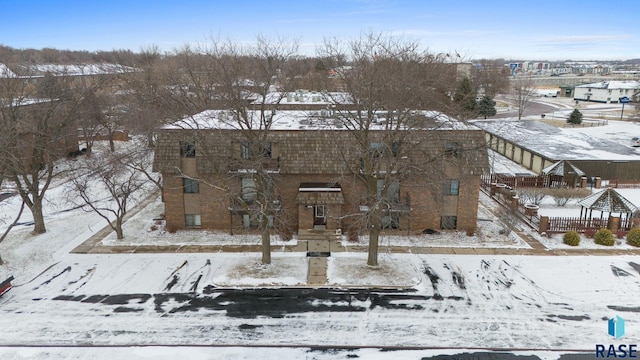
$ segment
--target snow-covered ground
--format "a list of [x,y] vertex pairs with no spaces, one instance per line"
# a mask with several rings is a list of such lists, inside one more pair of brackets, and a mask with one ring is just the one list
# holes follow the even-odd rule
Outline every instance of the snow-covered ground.
[[[0,275],[14,274],[16,286],[0,299],[0,358],[5,359],[109,359],[113,358],[152,359],[277,359],[301,358],[314,359],[355,358],[372,359],[406,359],[498,348],[519,355],[534,354],[543,359],[556,359],[560,354],[579,351],[592,358],[596,344],[637,344],[640,339],[640,307],[637,300],[640,281],[640,257],[632,255],[593,256],[455,255],[381,252],[379,267],[366,266],[366,254],[348,247],[328,258],[327,288],[306,288],[308,261],[304,252],[284,252],[285,243],[275,239],[272,265],[260,265],[260,253],[182,253],[74,254],[69,252],[103,228],[107,223],[96,214],[77,209],[68,200],[69,190],[62,183],[50,191],[46,205],[47,233],[33,237],[30,225],[19,225],[0,246],[0,255],[6,264],[0,266]],[[195,232],[164,233],[153,220],[162,208],[152,193],[148,205],[125,224],[125,240],[119,241],[109,234],[100,246],[127,244],[257,244],[257,237]],[[528,245],[515,233],[505,236],[497,233],[498,224],[489,211],[490,203],[479,207],[479,233],[471,237],[449,232],[437,236],[383,237],[382,245],[465,248],[529,249]],[[17,196],[0,202],[1,232],[13,218],[19,205]],[[607,335],[607,320],[619,314],[626,323],[625,336],[617,340]],[[381,346],[397,346],[406,348],[390,352],[376,349]],[[31,221],[27,211],[20,222]]]

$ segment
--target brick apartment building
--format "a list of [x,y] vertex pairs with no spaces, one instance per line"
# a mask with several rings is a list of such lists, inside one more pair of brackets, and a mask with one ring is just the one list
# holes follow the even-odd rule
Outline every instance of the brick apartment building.
[[[332,114],[285,110],[274,112],[260,158],[260,166],[271,174],[271,185],[277,194],[276,210],[280,231],[290,234],[302,229],[327,228],[352,233],[353,220],[367,210],[365,185],[354,172],[361,159],[353,147],[353,134],[341,127]],[[235,233],[249,230],[255,224],[250,215],[251,206],[255,206],[254,171],[246,160],[251,158],[243,131],[230,127],[226,111],[209,110],[166,126],[158,132],[153,171],[162,173],[166,224],[168,231],[190,228],[214,229]],[[394,149],[389,158],[380,157],[378,161],[395,161],[404,164],[387,191],[382,220],[384,228],[401,233],[420,232],[426,229],[455,229],[472,234],[476,228],[480,175],[489,170],[483,130],[449,119],[445,121],[430,118],[431,126],[405,130],[403,156],[395,157],[396,143],[385,144],[385,131],[373,129],[371,150],[384,145]],[[427,169],[417,173],[418,168]]]

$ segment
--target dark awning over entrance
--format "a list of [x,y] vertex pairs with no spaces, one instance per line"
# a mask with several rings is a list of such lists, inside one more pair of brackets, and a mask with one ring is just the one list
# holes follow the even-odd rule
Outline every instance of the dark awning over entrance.
[[340,204],[344,204],[344,199],[341,188],[339,184],[317,183],[301,183],[299,187],[298,194],[296,198],[296,203],[304,205],[325,204],[325,205]]

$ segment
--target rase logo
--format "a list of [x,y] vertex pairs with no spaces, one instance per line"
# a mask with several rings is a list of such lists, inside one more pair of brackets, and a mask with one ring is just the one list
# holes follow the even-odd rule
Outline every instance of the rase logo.
[[608,334],[616,339],[617,339],[621,338],[624,334],[624,320],[620,317],[617,314],[615,317],[608,320]]
[[[607,345],[597,344],[595,358],[637,358],[637,344],[620,344],[616,345],[612,344]],[[616,315],[616,316],[608,320],[608,334],[616,339],[620,339],[624,334],[624,320],[620,317]]]

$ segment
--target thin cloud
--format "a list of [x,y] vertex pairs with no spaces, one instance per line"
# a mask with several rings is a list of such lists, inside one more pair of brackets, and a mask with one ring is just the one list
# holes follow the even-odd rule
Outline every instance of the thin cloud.
[[464,35],[465,36],[472,36],[493,35],[502,33],[503,32],[493,31],[476,30],[472,29],[468,30],[450,31],[436,31],[416,29],[407,29],[403,30],[395,30],[390,32],[391,37],[392,36],[454,36]]
[[622,35],[589,35],[567,36],[556,36],[545,39],[543,41],[554,43],[585,43],[596,42],[617,41],[629,38],[631,36],[624,34]]

